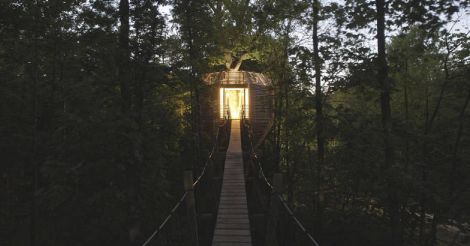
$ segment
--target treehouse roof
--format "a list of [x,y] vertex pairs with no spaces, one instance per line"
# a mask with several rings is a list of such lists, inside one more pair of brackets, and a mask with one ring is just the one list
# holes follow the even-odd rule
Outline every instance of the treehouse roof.
[[224,85],[230,86],[234,86],[238,85],[242,86],[251,85],[272,86],[272,81],[268,77],[261,73],[252,72],[244,71],[222,71],[220,72],[216,72],[204,74],[202,79],[203,79],[204,84],[209,85],[214,85],[223,87]]

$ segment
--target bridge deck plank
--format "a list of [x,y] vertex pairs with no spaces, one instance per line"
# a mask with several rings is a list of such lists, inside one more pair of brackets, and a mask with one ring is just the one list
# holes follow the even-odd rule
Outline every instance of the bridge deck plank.
[[243,160],[241,144],[240,120],[232,120],[231,127],[231,134],[229,146],[227,152],[225,164],[223,181],[217,218],[212,246],[220,246],[241,245],[250,246],[252,245],[250,228],[247,205],[244,174],[243,167]]

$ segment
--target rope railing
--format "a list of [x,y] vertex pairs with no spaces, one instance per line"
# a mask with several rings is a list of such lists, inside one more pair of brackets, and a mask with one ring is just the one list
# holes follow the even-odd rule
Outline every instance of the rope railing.
[[[258,157],[254,149],[253,145],[252,136],[250,132],[248,131],[247,133],[248,137],[250,152],[252,160],[254,161],[258,168],[259,174],[259,178],[260,178],[264,181],[265,185],[269,187],[272,191],[273,190],[273,186],[272,185],[269,181],[265,174]],[[246,124],[246,120],[244,116],[246,115],[242,114],[243,118],[243,126],[245,129],[249,128],[248,124]]]
[[161,224],[157,228],[147,239],[142,245],[143,246],[147,246],[153,239],[157,237],[173,216],[175,212],[181,205],[184,201],[186,197],[188,192],[184,192],[182,196],[171,210],[167,216]]
[[290,207],[288,205],[284,198],[283,198],[281,194],[278,193],[277,196],[283,206],[292,220],[294,221],[297,226],[307,237],[315,246],[319,246],[319,244],[313,237],[306,229],[304,225],[301,222],[294,214]]
[[275,195],[287,213],[289,217],[293,220],[294,224],[296,225],[309,241],[312,245],[319,246],[319,244],[314,238],[307,230],[300,220],[296,217],[292,210],[287,203],[287,201],[283,198],[282,194],[277,191],[266,176],[262,166],[258,157],[254,149],[252,139],[252,133],[248,130],[250,126],[245,122],[247,120],[243,117],[243,126],[244,130],[247,130],[246,135],[247,133],[248,139],[249,149],[251,153],[250,154],[252,160],[256,165],[258,173],[258,178],[269,188],[269,192]]
[[[229,121],[228,120],[224,120],[223,124],[219,125],[217,133],[213,143],[211,151],[208,156],[208,158],[205,163],[200,174],[192,184],[192,189],[196,188],[200,183],[202,179],[205,175],[208,168],[217,150],[218,150],[221,133],[221,130],[226,130],[226,127]],[[152,233],[145,241],[141,246],[146,246],[150,244],[154,239],[156,239],[166,226],[170,220],[174,217],[175,213],[180,207],[188,196],[188,191],[185,191],[181,197],[173,207],[163,221]]]
[[[273,190],[273,186],[269,181],[265,174],[260,162],[257,155],[255,154],[252,155],[254,161],[258,167],[259,177],[260,178],[263,180],[265,185],[269,187],[270,190]],[[250,141],[250,146],[252,143],[250,139]],[[253,148],[252,151],[254,151]]]
[[200,174],[193,184],[193,188],[197,186],[197,185],[200,181],[206,172],[207,168],[211,162],[215,153],[217,150],[220,138],[221,129],[223,128],[225,131],[229,120],[224,119],[224,122],[220,125],[218,126],[218,130],[216,136],[216,137],[212,146],[212,149],[208,156],[208,158],[205,163],[203,168]]

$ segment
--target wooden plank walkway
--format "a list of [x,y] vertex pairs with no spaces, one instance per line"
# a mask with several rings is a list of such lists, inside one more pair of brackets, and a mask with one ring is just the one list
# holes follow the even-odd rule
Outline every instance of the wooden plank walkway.
[[248,246],[252,245],[248,213],[243,166],[243,160],[241,143],[240,120],[232,120],[230,141],[226,156],[224,173],[217,218],[212,245],[215,246],[231,246],[233,245]]

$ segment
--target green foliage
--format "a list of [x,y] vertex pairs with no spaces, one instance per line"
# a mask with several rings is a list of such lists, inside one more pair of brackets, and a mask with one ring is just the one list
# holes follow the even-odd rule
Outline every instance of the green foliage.
[[[184,83],[174,76],[168,66],[160,62],[165,43],[163,41],[164,20],[158,12],[157,2],[147,1],[145,7],[133,2],[132,11],[135,32],[131,36],[133,87],[136,102],[139,82],[143,88],[142,124],[138,126],[137,121],[125,123],[139,130],[125,136],[122,131],[123,118],[121,113],[120,91],[116,82],[117,36],[116,6],[111,2],[94,1],[90,3],[83,1],[24,1],[20,3],[2,1],[0,8],[2,12],[0,75],[2,81],[0,89],[2,108],[0,128],[2,153],[0,227],[8,232],[1,236],[0,245],[26,245],[29,241],[29,235],[34,234],[35,245],[127,245],[126,227],[127,185],[124,160],[131,158],[126,148],[128,139],[139,139],[143,146],[143,165],[139,167],[141,211],[144,228],[142,233],[154,228],[155,224],[172,203],[181,189],[180,175],[183,167],[181,157],[183,138],[186,105],[188,100]],[[33,200],[36,205],[30,209]],[[29,222],[33,216],[36,222]]]
[[[0,245],[129,245],[129,232],[137,228],[137,241],[141,242],[161,221],[182,191],[181,175],[184,169],[196,166],[204,157],[210,136],[201,131],[200,103],[205,100],[200,80],[202,74],[240,65],[240,69],[265,73],[272,79],[274,88],[275,120],[273,128],[259,151],[267,173],[282,172],[285,177],[285,194],[288,201],[322,245],[390,245],[391,211],[399,211],[399,222],[404,245],[437,245],[439,240],[451,245],[445,228],[455,225],[463,235],[470,218],[470,166],[470,124],[469,111],[470,43],[469,34],[452,28],[454,13],[467,10],[468,1],[387,1],[386,16],[388,82],[391,86],[391,144],[394,156],[392,168],[385,168],[384,141],[380,98],[383,88],[378,81],[378,59],[372,39],[376,32],[376,1],[318,1],[314,7],[312,2],[287,0],[237,1],[216,0],[130,1],[129,65],[122,68],[122,52],[119,41],[119,4],[115,1],[66,0],[62,1],[30,0],[4,0],[0,5]],[[317,101],[319,97],[323,111],[322,130],[326,141],[325,160],[319,163]],[[319,8],[319,60],[315,62],[315,54],[311,46],[314,8]],[[129,113],[124,109],[122,77],[129,78]],[[322,88],[315,93],[315,64],[320,64]],[[171,23],[161,12],[163,5],[171,8]],[[462,242],[457,234],[455,245]]]

